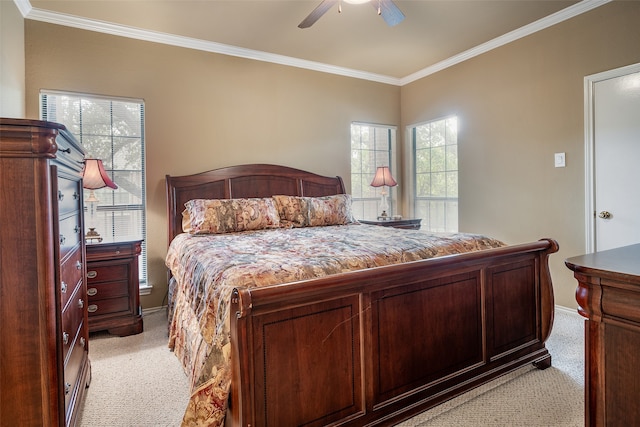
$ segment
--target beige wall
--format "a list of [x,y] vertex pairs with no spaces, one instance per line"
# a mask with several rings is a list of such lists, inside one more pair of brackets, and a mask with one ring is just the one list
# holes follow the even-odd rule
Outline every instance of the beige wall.
[[13,1],[0,1],[0,117],[25,118],[25,66],[24,31],[24,19]]
[[144,99],[146,110],[146,137],[149,279],[154,288],[152,294],[141,299],[144,308],[162,305],[166,291],[166,270],[163,261],[167,246],[164,178],[166,174],[181,175],[241,163],[277,163],[334,176],[339,175],[348,180],[350,169],[350,122],[361,121],[398,125],[400,121],[400,91],[398,87],[267,63],[123,38],[26,20],[26,57],[27,117],[38,118],[38,93],[41,88]]
[[[565,258],[583,253],[585,249],[585,227],[584,106],[583,79],[587,75],[640,62],[640,1],[610,3],[577,17],[403,87],[401,93],[402,127],[450,114],[457,114],[460,120],[459,146],[460,188],[459,224],[461,231],[489,233],[510,243],[520,243],[548,236],[557,239],[561,250],[550,258],[557,304],[575,308],[574,294],[576,282],[564,264]],[[554,152],[566,152],[567,167],[554,168]]]
[[[551,236],[559,241],[561,249],[551,260],[557,304],[574,308],[575,282],[562,260],[585,251],[583,76],[640,61],[640,2],[614,2],[401,88],[376,83],[232,57],[126,39],[31,21],[26,22],[26,57],[27,117],[38,117],[38,90],[42,88],[141,98],[146,102],[149,273],[155,291],[143,300],[144,308],[161,305],[166,290],[163,260],[166,248],[164,175],[191,173],[226,165],[257,162],[279,163],[330,175],[349,176],[349,125],[352,120],[399,125],[401,152],[404,126],[452,114],[460,117],[460,230],[491,234],[513,244]],[[553,168],[553,153],[566,152],[567,168]]]

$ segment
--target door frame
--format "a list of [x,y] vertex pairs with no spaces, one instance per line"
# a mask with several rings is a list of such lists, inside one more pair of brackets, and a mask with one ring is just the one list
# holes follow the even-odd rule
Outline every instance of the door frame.
[[596,225],[595,192],[595,141],[594,136],[595,132],[594,125],[595,120],[594,116],[595,110],[594,88],[596,83],[606,80],[640,72],[640,63],[638,63],[594,74],[584,77],[584,82],[585,146],[585,211],[586,217],[585,224],[586,228],[585,232],[586,240],[585,244],[586,248],[586,253],[592,253],[595,249],[595,229]]

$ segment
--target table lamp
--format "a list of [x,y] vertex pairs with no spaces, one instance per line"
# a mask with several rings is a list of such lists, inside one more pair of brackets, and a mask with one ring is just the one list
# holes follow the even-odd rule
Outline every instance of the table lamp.
[[[117,189],[117,185],[110,179],[104,168],[102,160],[90,158],[85,160],[85,165],[83,171],[83,188],[90,190],[89,196],[87,197],[86,201],[91,203],[91,214],[92,222],[94,213],[93,204],[99,201],[95,195],[94,190],[106,187]],[[99,242],[103,241],[99,233],[95,230],[95,227],[90,227],[84,238],[88,241],[96,240]]]
[[387,210],[388,208],[386,187],[392,187],[397,185],[397,183],[391,174],[388,166],[381,166],[377,168],[373,181],[369,184],[373,187],[382,187],[380,194],[381,196],[381,203],[380,208],[382,211],[378,219],[386,220],[388,217]]

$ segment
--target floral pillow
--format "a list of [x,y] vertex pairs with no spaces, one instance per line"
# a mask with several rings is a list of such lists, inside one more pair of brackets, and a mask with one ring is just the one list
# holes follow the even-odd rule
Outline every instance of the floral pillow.
[[250,198],[246,199],[194,199],[185,203],[186,211],[183,215],[183,230],[192,234],[217,234],[280,227],[280,218],[273,199],[269,198]]
[[192,229],[191,224],[191,220],[190,215],[188,209],[184,209],[182,213],[182,228],[183,232],[187,233],[191,233]]
[[297,227],[335,225],[342,225],[357,222],[353,216],[352,211],[352,202],[351,195],[345,194],[339,194],[337,195],[318,197],[305,197],[277,195],[272,197],[275,201],[280,218],[282,224]]
[[309,206],[306,198],[293,196],[278,195],[273,196],[281,222],[282,226],[294,226],[301,227],[309,225]]

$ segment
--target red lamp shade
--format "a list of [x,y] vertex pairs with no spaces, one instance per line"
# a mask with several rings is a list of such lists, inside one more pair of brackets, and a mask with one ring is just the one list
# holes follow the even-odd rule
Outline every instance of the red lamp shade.
[[397,183],[391,174],[388,166],[382,166],[377,168],[376,173],[373,180],[370,185],[374,187],[378,187],[387,186],[392,187],[397,185]]
[[86,159],[83,174],[83,188],[92,190],[107,187],[114,189],[118,188],[116,184],[110,179],[104,168],[102,160],[98,159]]

